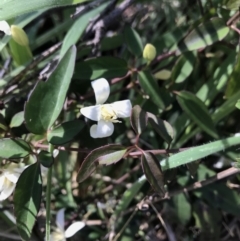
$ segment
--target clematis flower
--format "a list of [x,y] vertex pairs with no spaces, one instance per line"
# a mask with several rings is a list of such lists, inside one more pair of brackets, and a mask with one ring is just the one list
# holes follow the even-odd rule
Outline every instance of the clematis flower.
[[19,177],[23,171],[26,167],[19,167],[19,165],[14,163],[12,163],[8,165],[6,169],[2,170],[2,172],[0,176],[0,201],[2,201],[6,199],[12,194],[14,190]]
[[64,224],[65,220],[64,218],[65,212],[65,208],[61,209],[57,212],[56,219],[57,228],[51,233],[50,238],[51,241],[66,241],[66,238],[69,238],[73,236],[80,230],[85,227],[85,223],[81,221],[77,221],[73,223],[65,230],[64,228]]
[[130,100],[125,100],[119,101],[109,104],[104,104],[108,98],[110,93],[110,87],[107,80],[103,78],[101,78],[91,82],[91,84],[95,94],[96,104],[95,106],[85,107],[80,110],[82,115],[94,121],[97,121],[98,123],[91,126],[90,133],[91,137],[96,138],[101,138],[111,136],[114,130],[114,126],[113,123],[121,122],[117,118],[125,118],[130,117],[132,106]]

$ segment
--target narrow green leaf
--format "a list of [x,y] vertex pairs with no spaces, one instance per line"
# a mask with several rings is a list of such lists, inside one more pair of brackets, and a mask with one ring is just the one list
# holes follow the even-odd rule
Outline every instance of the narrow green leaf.
[[240,69],[240,54],[238,54],[238,57],[233,70],[228,80],[227,89],[226,87],[225,95],[227,99],[239,91],[240,87],[239,75]]
[[143,52],[143,47],[141,39],[138,33],[132,27],[128,26],[126,26],[123,32],[125,43],[126,43],[128,48],[131,52],[133,54],[136,56],[141,56]]
[[122,212],[126,210],[130,204],[131,202],[136,196],[139,192],[139,191],[145,182],[146,179],[142,178],[139,178],[138,180],[131,185],[131,187],[126,190],[121,197],[121,198],[118,204],[115,209],[115,211],[112,216],[111,218],[116,217]]
[[101,147],[96,149],[89,153],[87,157],[84,160],[80,168],[78,173],[77,180],[78,182],[82,182],[87,178],[95,171],[97,166],[100,164],[104,164],[109,165],[115,163],[121,159],[123,157],[127,150],[126,148],[120,145],[116,145],[114,144],[112,145],[103,146]]
[[141,134],[146,127],[147,125],[147,116],[146,112],[142,110],[142,108],[138,105],[137,105],[132,108],[131,117],[131,123],[132,127],[137,134]]
[[38,154],[38,160],[44,167],[48,168],[52,166],[54,162],[54,159],[51,153],[43,150]]
[[20,126],[23,122],[24,120],[24,112],[22,111],[14,115],[12,119],[11,120],[10,125],[9,125],[11,128]]
[[28,143],[21,139],[17,139],[3,138],[5,139],[0,139],[0,156],[1,158],[12,159],[21,158],[25,157],[30,154],[32,150],[31,149]]
[[81,131],[84,126],[85,125],[83,121],[77,120],[75,120],[71,121],[63,123],[47,133],[47,141],[54,145],[61,145],[66,143],[70,141]]
[[42,1],[36,0],[6,0],[0,2],[0,20],[5,20],[16,17],[16,16],[21,15],[25,13],[36,11],[42,9],[46,9],[63,6],[77,4],[85,1],[87,0],[40,0]]
[[141,158],[141,160],[143,171],[148,181],[151,185],[154,190],[162,197],[164,197],[165,193],[163,175],[159,162],[155,156],[155,155],[149,152],[143,152],[143,154]]
[[3,48],[4,48],[11,38],[11,36],[7,35],[3,36],[5,37],[0,38],[0,50],[1,52]]
[[32,53],[29,47],[30,46],[24,46],[20,45],[12,39],[10,39],[9,44],[11,52],[11,54],[14,60],[17,64],[18,65],[24,65],[29,62],[33,58]]
[[41,172],[39,163],[35,163],[26,168],[22,173],[17,182],[15,191],[14,196],[14,208],[16,219],[18,232],[23,240],[29,240],[32,234],[32,229],[34,225],[36,217],[40,207],[42,191],[42,185]]
[[[102,4],[98,7],[84,14],[77,19],[68,31],[63,41],[63,42],[60,53],[60,57],[64,56],[68,49],[73,45],[75,45],[82,35],[90,20],[94,18],[96,16],[103,10],[108,6],[109,2],[107,1],[106,3]],[[82,1],[83,3],[83,0],[81,0]],[[71,0],[67,0],[69,1]]]
[[183,151],[177,154],[175,154],[166,159],[161,161],[161,166],[163,171],[169,169],[177,167],[200,159],[210,155],[226,149],[227,148],[240,144],[240,137],[231,137],[229,138],[213,142],[199,146],[191,148],[185,151]]
[[148,94],[150,98],[159,108],[164,109],[165,107],[164,101],[162,99],[160,95],[160,91],[158,85],[156,81],[153,77],[151,73],[148,71],[142,71],[138,73],[139,77],[140,84],[145,93]]
[[85,80],[87,79],[94,80],[102,77],[107,78],[121,77],[126,75],[128,71],[128,69],[127,62],[123,59],[113,57],[105,56],[89,59],[83,62],[80,62],[76,64],[76,71],[74,76],[78,79],[82,79]]
[[240,95],[240,91],[239,91],[233,95],[224,102],[220,107],[216,109],[213,115],[212,115],[214,123],[217,123],[225,117],[227,116],[236,109],[235,105],[238,100]]
[[193,29],[178,45],[178,49],[176,53],[177,54],[183,53],[183,52],[196,50],[207,47],[207,46],[211,45],[216,42],[221,40],[226,37],[229,32],[229,28],[221,18],[212,18],[212,19],[208,21],[201,24]]
[[191,93],[186,91],[180,91],[182,92],[177,92],[177,99],[179,103],[182,108],[186,113],[196,124],[210,135],[215,138],[219,138],[218,137],[212,118],[208,112],[207,108],[203,102],[197,97]]
[[148,119],[149,123],[150,123],[156,132],[169,144],[172,142],[174,136],[174,132],[172,126],[166,121],[162,120],[153,114],[148,112],[147,111]]
[[175,83],[181,83],[189,77],[189,76],[192,72],[195,65],[195,62],[196,58],[193,52],[186,52],[188,53],[184,53],[184,55],[180,56],[173,68],[172,71],[171,77],[172,79]]
[[73,73],[74,69],[76,54],[76,47],[72,46],[67,52],[60,61],[58,65],[49,78],[46,82],[39,81],[36,85],[29,98],[25,106],[25,117],[26,125],[30,132],[37,134],[42,134],[46,132],[53,124],[57,118],[61,111],[64,103],[69,86]]

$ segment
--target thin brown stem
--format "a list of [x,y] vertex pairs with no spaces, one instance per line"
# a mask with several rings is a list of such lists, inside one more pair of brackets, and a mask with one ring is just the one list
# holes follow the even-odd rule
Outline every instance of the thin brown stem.
[[174,196],[182,193],[186,193],[190,191],[193,191],[208,185],[232,175],[236,175],[236,174],[240,173],[240,169],[233,167],[232,167],[225,170],[208,179],[200,181],[198,181],[192,184],[187,187],[183,188],[180,189],[175,191],[167,192],[164,198],[157,200],[159,201],[167,199],[169,199]]

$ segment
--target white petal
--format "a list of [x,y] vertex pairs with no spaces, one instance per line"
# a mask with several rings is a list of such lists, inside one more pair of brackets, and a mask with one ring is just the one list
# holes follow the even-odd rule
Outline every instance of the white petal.
[[96,138],[102,138],[106,137],[111,136],[114,130],[114,126],[112,122],[107,122],[103,120],[100,120],[97,125],[93,125],[90,129],[90,133],[91,137]]
[[80,221],[78,221],[74,223],[69,226],[65,232],[65,237],[67,238],[71,237],[85,226],[85,223]]
[[100,105],[95,105],[97,106],[93,106],[85,107],[81,108],[80,113],[81,111],[81,114],[88,118],[92,120],[97,121],[100,119],[101,112],[100,111]]
[[5,177],[3,173],[1,176],[0,174],[0,193],[4,188]]
[[114,110],[117,115],[118,118],[125,118],[130,117],[132,108],[132,104],[131,104],[130,100],[125,100],[121,101],[118,101],[111,104],[111,106],[112,106]]
[[19,172],[5,172],[4,174],[7,179],[12,182],[16,184],[19,178],[20,174]]
[[11,182],[7,179],[5,179],[2,190],[1,189],[0,196],[0,201],[2,201],[8,198],[13,192],[15,188],[16,184],[15,184]]
[[9,24],[7,22],[3,20],[4,21],[0,21],[0,31],[2,31],[7,35],[11,35],[11,30]]
[[91,82],[92,87],[94,90],[96,102],[96,104],[101,104],[105,103],[108,98],[110,93],[110,89],[109,84],[107,80],[103,78],[101,78]]
[[90,136],[93,138],[99,138],[97,135],[97,125],[95,124],[91,126],[90,131]]
[[65,220],[64,222],[65,209],[64,208],[60,209],[57,213],[56,218],[56,223],[59,229],[64,232],[64,224]]

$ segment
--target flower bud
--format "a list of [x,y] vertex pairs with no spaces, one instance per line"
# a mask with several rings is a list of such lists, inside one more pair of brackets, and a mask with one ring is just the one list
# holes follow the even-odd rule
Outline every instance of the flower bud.
[[148,43],[148,45],[147,43],[143,51],[143,58],[150,62],[156,57],[156,49],[153,45]]
[[16,43],[17,42],[20,45],[24,46],[28,46],[29,44],[29,42],[28,37],[23,29],[15,25],[11,25],[11,29],[12,37]]

